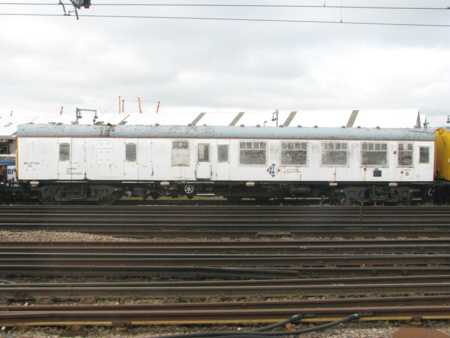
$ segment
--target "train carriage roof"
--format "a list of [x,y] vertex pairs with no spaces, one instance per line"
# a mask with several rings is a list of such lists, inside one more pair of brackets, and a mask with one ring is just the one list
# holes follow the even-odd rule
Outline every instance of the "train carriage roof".
[[160,138],[215,138],[264,139],[308,139],[331,140],[397,140],[430,141],[435,140],[435,135],[431,130],[413,129],[369,128],[321,128],[299,127],[295,128],[269,127],[239,127],[217,126],[160,126],[138,125],[119,125],[115,126],[95,125],[71,125],[23,124],[18,126],[17,137],[106,137],[145,138],[149,137]]

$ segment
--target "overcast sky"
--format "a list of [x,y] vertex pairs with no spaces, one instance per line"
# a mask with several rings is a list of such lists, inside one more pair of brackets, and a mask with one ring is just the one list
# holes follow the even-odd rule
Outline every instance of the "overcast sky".
[[[161,112],[184,111],[239,111],[310,110],[417,107],[434,124],[444,124],[450,111],[450,0],[388,0],[337,0],[315,1],[289,0],[171,0],[92,0],[91,8],[78,10],[79,21],[75,15],[65,16],[63,6],[50,1],[23,1],[0,3],[0,115],[58,114],[62,105],[66,114],[74,114],[76,107],[98,110],[99,114],[118,114],[118,96],[125,98],[125,110],[130,113],[138,113],[137,96],[141,99],[144,113],[155,113],[157,102],[161,102]],[[123,6],[129,4],[213,4],[229,6]],[[249,7],[241,5],[273,5],[320,6],[315,8],[305,7]],[[69,0],[65,0],[65,11],[74,11]],[[358,8],[351,7],[383,7],[398,7],[402,9]]]

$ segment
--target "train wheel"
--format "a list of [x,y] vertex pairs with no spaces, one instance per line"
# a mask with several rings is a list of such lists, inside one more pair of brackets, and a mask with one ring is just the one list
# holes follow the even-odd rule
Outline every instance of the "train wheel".
[[410,205],[411,201],[411,193],[410,189],[400,189],[399,192],[400,199],[400,203],[407,206]]
[[195,188],[192,184],[188,184],[184,186],[184,192],[188,195],[192,195],[194,193],[195,189]]
[[117,193],[112,193],[109,199],[101,199],[97,201],[97,204],[102,205],[111,205],[115,203],[120,199],[120,195]]
[[361,193],[358,189],[354,188],[347,188],[349,189],[345,189],[344,193],[345,199],[346,200],[342,201],[342,204],[351,205],[355,205],[360,204],[359,197]]
[[344,193],[340,192],[336,192],[332,194],[330,198],[330,204],[335,205],[345,205],[348,203],[346,197]]
[[41,193],[40,192],[38,199],[40,204],[45,205],[53,205],[57,204],[56,200],[52,197],[54,196],[48,197],[43,195],[45,194]]

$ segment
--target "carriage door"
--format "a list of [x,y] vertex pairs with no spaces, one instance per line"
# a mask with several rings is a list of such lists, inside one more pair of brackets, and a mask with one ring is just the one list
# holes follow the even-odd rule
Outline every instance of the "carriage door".
[[149,139],[143,139],[138,139],[137,166],[137,180],[153,180],[153,174],[152,153],[152,141]]
[[81,138],[80,139],[60,138],[58,141],[58,178],[61,180],[81,180],[85,178],[85,165],[86,161],[85,156],[85,140]]
[[208,143],[199,143],[197,148],[198,150],[197,152],[198,154],[196,172],[196,178],[202,180],[210,180],[211,178],[211,173],[210,150],[210,144]]

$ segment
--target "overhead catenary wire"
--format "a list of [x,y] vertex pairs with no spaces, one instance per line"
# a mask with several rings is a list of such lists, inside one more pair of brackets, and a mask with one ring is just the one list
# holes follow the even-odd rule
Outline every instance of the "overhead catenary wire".
[[[336,21],[328,20],[306,20],[284,19],[249,18],[213,17],[194,17],[172,16],[154,16],[132,15],[100,15],[78,14],[79,17],[90,18],[105,18],[128,19],[143,19],[176,20],[190,20],[213,21],[233,21],[250,22],[295,23],[326,24],[364,25],[391,26],[423,27],[431,27],[450,28],[450,24],[438,24],[416,23],[405,23],[383,22],[373,22],[363,21],[359,22],[355,21],[335,20]],[[0,13],[0,16],[18,16],[41,17],[54,17],[71,16],[69,15],[34,13]]]
[[[299,5],[267,4],[219,4],[221,3],[213,4],[199,4],[195,3],[189,4],[174,3],[176,4],[152,3],[95,3],[95,6],[132,7],[237,7],[260,8],[296,8],[329,9],[342,9],[387,10],[448,10],[448,7],[416,7],[394,6],[369,6],[325,5]],[[0,5],[27,6],[59,6],[59,3],[34,3],[26,2],[20,3],[14,2],[0,2]],[[69,2],[63,5],[71,5]]]
[[[84,11],[81,13],[77,13],[77,17],[107,19],[136,19],[159,20],[181,20],[245,22],[277,23],[332,24],[358,25],[394,26],[417,27],[428,27],[449,28],[450,24],[431,22],[429,23],[381,21],[377,20],[370,21],[366,20],[359,21],[351,20],[342,20],[342,12],[340,19],[333,20],[307,19],[292,19],[282,18],[260,17],[253,18],[249,17],[213,16],[195,16],[159,15],[107,14],[91,14]],[[111,6],[115,8],[122,7],[153,7],[172,8],[201,7],[210,8],[214,7],[233,8],[268,8],[289,9],[296,8],[319,9],[330,9],[334,10],[338,9],[361,10],[367,11],[382,10],[394,10],[398,11],[419,10],[431,10],[448,11],[448,7],[424,7],[386,6],[362,6],[314,5],[269,4],[228,4],[218,3],[210,4],[188,3],[184,4],[180,3],[169,4],[159,3],[95,3],[96,7],[104,7]],[[53,13],[33,13],[15,12],[5,13],[0,12],[0,16],[48,17],[72,16],[70,13],[59,14]],[[59,6],[63,3],[45,3],[23,2],[16,3],[8,2],[0,2],[0,6]]]

